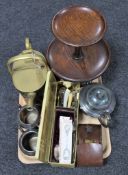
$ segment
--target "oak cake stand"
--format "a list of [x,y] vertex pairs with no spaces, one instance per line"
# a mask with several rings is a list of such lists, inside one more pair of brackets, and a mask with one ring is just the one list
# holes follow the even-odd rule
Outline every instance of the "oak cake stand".
[[58,12],[54,17],[52,21],[52,31],[56,38],[52,42],[49,47],[47,51],[47,59],[50,66],[53,72],[60,78],[65,79],[69,81],[80,82],[89,81],[94,79],[100,76],[107,68],[109,64],[110,60],[110,52],[107,43],[102,39],[106,30],[106,22],[103,16],[98,11],[91,9],[87,7],[77,6],[73,6],[64,9]]

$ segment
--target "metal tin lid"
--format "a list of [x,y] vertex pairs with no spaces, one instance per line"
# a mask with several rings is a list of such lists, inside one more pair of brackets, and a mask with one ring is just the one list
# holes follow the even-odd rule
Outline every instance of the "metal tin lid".
[[88,114],[94,117],[99,117],[107,113],[110,114],[114,109],[116,102],[115,103],[115,98],[111,90],[102,85],[94,84],[96,85],[89,85],[82,88],[80,92],[80,106],[83,111]]
[[8,69],[12,77],[13,83],[17,90],[21,91],[22,92],[32,92],[37,90],[41,88],[44,84],[46,80],[46,77],[48,69],[45,58],[41,53],[32,49],[31,44],[28,38],[26,38],[25,44],[26,46],[26,50],[25,50],[18,55],[9,59],[8,64],[7,62]]

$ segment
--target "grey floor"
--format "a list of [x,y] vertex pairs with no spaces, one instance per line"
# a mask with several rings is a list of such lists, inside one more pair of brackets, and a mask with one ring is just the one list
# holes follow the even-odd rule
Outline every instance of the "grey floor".
[[[128,35],[128,0],[56,0],[36,0],[38,1],[30,0],[12,0],[0,0],[0,175],[45,175],[66,174],[70,175],[74,174],[81,175],[109,175],[107,174],[116,175],[128,175],[128,88],[128,41],[127,43]],[[99,9],[106,17],[108,25],[108,29],[105,37],[109,44],[111,49],[111,57],[112,61],[110,66],[103,76],[104,84],[111,88],[115,93],[117,101],[117,105],[115,111],[112,116],[115,124],[115,126],[111,131],[112,149],[112,153],[107,163],[104,167],[96,168],[78,168],[72,169],[56,168],[52,168],[48,165],[43,164],[41,165],[25,165],[20,162],[17,157],[17,117],[18,107],[17,103],[18,97],[18,93],[14,88],[7,70],[6,65],[7,60],[12,56],[17,54],[24,49],[24,39],[26,36],[30,36],[34,48],[44,53],[45,53],[48,46],[53,37],[51,30],[51,21],[54,14],[60,9],[73,4],[78,4],[93,7]]]

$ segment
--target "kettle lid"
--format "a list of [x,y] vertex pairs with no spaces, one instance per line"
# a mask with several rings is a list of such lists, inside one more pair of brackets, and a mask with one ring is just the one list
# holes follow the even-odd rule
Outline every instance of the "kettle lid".
[[104,86],[105,85],[94,84],[93,85],[89,85],[82,88],[80,92],[80,106],[83,111],[92,116],[97,117],[98,117],[105,114],[106,113],[110,113],[114,110],[115,104],[116,104],[114,95],[111,90]]

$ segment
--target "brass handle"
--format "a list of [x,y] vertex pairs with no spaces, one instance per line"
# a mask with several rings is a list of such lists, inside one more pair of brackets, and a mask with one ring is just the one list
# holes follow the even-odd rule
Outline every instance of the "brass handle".
[[[26,55],[21,54],[23,55],[22,56],[20,55],[10,58],[7,63],[8,71],[9,69],[10,74],[12,74],[12,69],[11,64],[17,61],[27,59],[33,59],[29,57],[31,56],[26,54]],[[26,50],[32,50],[32,46],[28,37],[25,39],[25,44]]]
[[[29,60],[27,59],[31,60],[35,60],[33,61],[40,60],[39,55],[38,57],[35,53],[34,55],[34,52],[32,48],[32,46],[28,37],[25,39],[25,44],[26,50],[24,51],[20,54],[9,59],[7,63],[7,66],[10,73],[11,75],[13,73],[12,68],[12,64],[17,61],[22,60]],[[30,52],[32,55],[32,57],[30,57]]]
[[[13,57],[8,60],[7,65],[9,73],[12,75],[15,70],[13,70],[13,64],[16,62],[23,60],[26,65],[27,66],[23,66],[23,69],[27,69],[25,68],[29,69],[30,67],[30,65],[25,63],[28,63],[29,61],[33,61],[34,64],[38,66],[38,67],[35,68],[42,68],[47,67],[46,64],[47,66],[46,60],[43,54],[37,51],[32,49],[32,46],[30,41],[28,37],[25,40],[25,46],[26,50],[22,51],[19,55]],[[16,70],[16,71],[20,69],[19,68],[17,69]]]
[[32,44],[31,46],[30,39],[27,37],[26,36],[25,42],[25,46],[27,50],[31,50],[32,48]]

